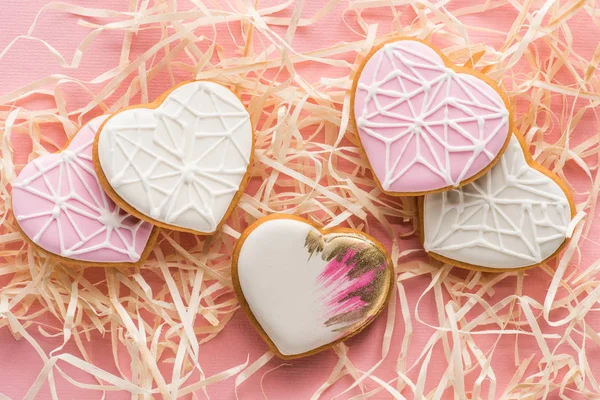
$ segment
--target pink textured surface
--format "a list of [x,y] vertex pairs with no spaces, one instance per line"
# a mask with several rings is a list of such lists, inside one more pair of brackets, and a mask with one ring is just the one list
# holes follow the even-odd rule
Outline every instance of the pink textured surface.
[[[273,359],[264,367],[265,371],[283,365],[260,381],[261,373],[242,384],[238,391],[241,399],[262,399],[261,382],[270,398],[305,399],[323,383],[338,359],[331,350],[313,357],[286,363]],[[245,361],[248,356],[252,362],[266,351],[266,347],[243,314],[238,312],[223,331],[209,345],[203,346],[199,361],[207,368],[203,371],[207,376]],[[33,348],[22,340],[16,340],[5,327],[0,333],[0,393],[13,398],[22,398],[44,364]],[[65,72],[42,44],[23,40],[0,61],[0,95],[51,74]],[[342,13],[346,4],[340,4],[318,24],[306,29],[299,28],[296,45],[300,50],[316,49],[356,37],[344,24]],[[35,33],[69,55],[89,31],[76,25],[79,17],[49,11],[42,18]],[[3,0],[0,15],[0,50],[15,36],[25,35],[36,14],[49,1],[45,0]],[[110,32],[104,42],[91,45],[95,57],[84,59],[78,73],[82,79],[90,78],[118,64],[121,39],[119,32]],[[355,367],[363,371],[370,368],[379,360],[385,315],[360,335],[350,340],[353,355],[357,355]],[[483,348],[510,349],[495,353],[493,364],[499,388],[507,386],[516,368],[512,352],[516,336],[482,336],[476,339]],[[432,325],[438,325],[436,306],[433,296],[419,297],[430,283],[428,275],[412,278],[406,289],[408,299],[407,310],[414,310],[419,299],[419,312],[424,321]],[[476,26],[507,31],[516,19],[515,9],[500,7],[491,14],[462,18],[463,22]],[[89,339],[93,342],[89,355],[95,364],[115,374],[119,372],[112,358],[109,335],[103,336],[94,331]],[[578,20],[573,39],[575,49],[591,58],[595,49],[599,32],[588,19]],[[415,323],[409,358],[411,363],[417,359],[434,331],[427,325]],[[523,290],[524,294],[543,302],[551,277],[540,271],[531,271],[534,277]],[[102,394],[76,388],[62,376],[55,374],[59,398],[101,398]],[[215,399],[235,399],[233,379],[210,386],[208,393]],[[445,360],[438,362],[434,354],[426,388],[431,391],[447,366]],[[514,291],[515,280],[504,280],[487,299],[490,305]],[[531,336],[519,336],[519,349],[524,358],[534,354],[539,358],[539,348]],[[62,345],[62,337],[44,337],[36,330],[31,331],[47,354]],[[469,37],[471,42],[484,42],[494,47],[501,39],[481,28]],[[588,241],[581,251],[582,269],[599,255],[595,242]],[[390,357],[377,369],[379,378],[389,380],[395,378],[395,357]],[[30,150],[30,142],[17,139],[15,144],[16,160],[24,165]],[[71,366],[59,363],[64,371],[82,383],[97,384],[94,379]],[[152,44],[158,33],[149,31],[135,38],[135,47],[140,51]],[[399,354],[402,338],[402,314],[396,316],[396,332],[390,352]],[[79,96],[88,96],[76,85],[63,85],[61,89],[76,106]],[[346,375],[325,395],[330,398],[345,389],[353,380]],[[171,85],[167,76],[153,84],[149,97],[153,98]],[[310,17],[322,4],[322,0],[306,0],[304,17]],[[102,7],[125,10],[127,3],[121,0],[102,0]],[[323,70],[306,65],[304,75],[317,81]],[[588,129],[580,128],[581,135],[574,136],[579,143],[596,130],[588,123]],[[104,398],[111,399],[131,398],[128,393],[108,392]],[[97,5],[97,0],[72,0],[71,3],[92,7]],[[597,328],[600,322],[596,313],[584,322]],[[600,357],[592,357],[593,368],[600,375]],[[38,398],[48,400],[51,396],[46,384]],[[58,129],[47,133],[48,138],[59,138],[64,134]],[[69,344],[60,352],[77,352],[74,344]],[[378,14],[371,11],[365,17],[372,21],[377,20]],[[414,14],[405,12],[398,19],[414,19]],[[466,385],[472,385],[477,377],[471,375],[466,378]],[[470,0],[452,2],[453,6],[471,4]],[[584,185],[586,177],[573,177],[574,181]],[[416,381],[419,370],[406,373]],[[598,228],[589,232],[591,238],[598,237]],[[544,324],[544,331],[561,332]],[[381,8],[381,12],[389,16],[389,8]],[[360,391],[356,388],[349,393],[356,396]],[[205,398],[202,392],[198,392],[198,398]],[[126,372],[128,365],[120,365]],[[377,239],[386,240],[380,234]]]
[[94,169],[92,160],[93,142],[97,130],[106,117],[102,116],[93,120],[80,130],[64,151],[43,156],[33,160],[20,173],[13,189],[13,210],[23,232],[42,248],[54,254],[88,262],[137,262],[143,253],[152,232],[152,225],[129,215],[118,208],[102,190]]
[[446,67],[442,59],[433,49],[420,42],[406,40],[387,44],[370,58],[361,72],[354,101],[354,113],[362,144],[377,178],[385,191],[407,193],[432,191],[457,184],[474,176],[486,168],[496,158],[506,141],[508,134],[508,112],[500,95],[482,80],[472,75],[457,73]]

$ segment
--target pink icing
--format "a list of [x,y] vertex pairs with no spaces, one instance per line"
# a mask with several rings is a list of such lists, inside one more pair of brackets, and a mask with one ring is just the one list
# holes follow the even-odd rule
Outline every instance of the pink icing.
[[359,78],[354,101],[354,111],[360,139],[373,170],[384,190],[391,192],[406,193],[429,192],[449,186],[456,186],[485,169],[499,154],[509,135],[508,111],[502,97],[484,81],[470,74],[458,73],[445,66],[440,56],[431,48],[423,43],[411,40],[401,40],[386,45],[376,52],[367,62]]
[[153,226],[125,213],[111,201],[103,191],[94,170],[92,159],[93,143],[97,130],[108,116],[103,116],[94,119],[80,130],[64,151],[39,157],[26,165],[13,185],[12,203],[15,216],[23,232],[36,244],[50,253],[77,260],[91,262],[135,262],[139,260],[149,240]]
[[326,266],[323,272],[321,273],[320,278],[324,284],[328,285],[335,284],[336,281],[338,281],[351,270],[353,266],[350,262],[355,255],[356,255],[356,251],[350,248],[346,252],[343,257],[342,260],[338,261],[337,258],[332,259]]
[[368,286],[378,277],[378,273],[385,269],[385,265],[378,265],[354,278],[350,277],[351,271],[356,267],[354,258],[357,252],[350,248],[346,252],[340,261],[335,257],[327,264],[324,270],[319,277],[321,287],[325,288],[326,296],[325,294],[324,299],[328,307],[328,317],[359,310],[368,305],[357,293],[360,289],[364,289]]

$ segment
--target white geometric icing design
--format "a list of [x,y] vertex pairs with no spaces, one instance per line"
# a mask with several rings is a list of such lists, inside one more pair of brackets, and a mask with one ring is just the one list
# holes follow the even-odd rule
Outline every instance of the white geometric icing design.
[[120,112],[108,120],[100,134],[98,142],[98,159],[105,176],[115,192],[133,208],[155,220],[171,226],[204,233],[213,233],[225,215],[239,188],[247,171],[251,157],[253,138],[251,122],[248,113],[238,98],[226,88],[215,83],[198,81],[182,85],[169,94],[162,104],[155,109],[136,108]]
[[239,251],[237,262],[237,275],[242,293],[253,315],[280,353],[286,356],[300,355],[336,341],[356,331],[358,326],[365,326],[381,309],[387,296],[391,276],[386,254],[366,238],[358,234],[346,233],[321,235],[311,224],[293,219],[278,218],[264,221],[246,237]]
[[568,197],[559,185],[550,178],[527,164],[521,145],[514,134],[506,150],[498,164],[476,181],[457,189],[425,196],[423,205],[424,245],[426,251],[435,253],[460,262],[488,268],[507,269],[531,266],[540,263],[552,255],[567,238],[571,221],[571,210]]
[[457,72],[446,65],[438,53],[426,44],[412,40],[400,40],[386,44],[374,53],[364,66],[358,79],[354,99],[354,113],[360,139],[372,169],[385,191],[399,193],[416,193],[432,191],[451,186],[456,186],[487,168],[503,149],[509,136],[510,114],[502,97],[495,89],[479,77],[469,73]]
[[101,116],[92,120],[81,129],[63,151],[38,157],[24,167],[13,184],[12,203],[13,211],[20,228],[30,240],[43,249],[53,254],[73,260],[96,263],[134,263],[139,261],[151,237],[153,226],[126,213],[117,206],[103,191],[95,171],[92,159],[94,138],[100,126],[107,116]]

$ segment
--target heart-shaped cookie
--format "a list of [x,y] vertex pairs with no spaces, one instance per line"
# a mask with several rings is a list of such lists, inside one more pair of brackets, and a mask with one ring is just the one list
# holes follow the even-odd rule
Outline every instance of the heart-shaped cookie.
[[359,231],[344,229],[321,231],[302,218],[283,215],[274,215],[259,220],[245,231],[235,247],[232,268],[234,287],[241,304],[262,336],[276,354],[285,359],[301,357],[320,351],[361,331],[379,314],[387,302],[393,279],[393,266],[389,256],[381,244]]
[[249,115],[240,100],[227,88],[212,82],[195,81],[181,84],[159,98],[155,103],[126,109],[114,115],[106,121],[97,137],[94,152],[96,170],[106,191],[117,204],[138,217],[168,228],[202,234],[214,233],[231,212],[242,192],[248,177],[248,171],[253,151],[253,132]]
[[500,161],[485,175],[476,181],[457,189],[446,192],[427,195],[420,202],[420,213],[422,220],[422,232],[425,250],[432,256],[445,262],[463,267],[493,271],[531,267],[539,264],[556,254],[570,236],[571,222],[575,214],[575,205],[567,187],[561,179],[533,161],[520,135],[514,133]]
[[21,230],[32,243],[43,250],[61,258],[65,262],[81,264],[130,264],[142,262],[150,251],[153,240],[153,226],[122,211],[103,191],[96,175],[92,161],[92,152],[95,135],[100,125],[107,117],[103,116],[94,119],[81,129],[62,152],[42,156],[27,164],[13,184],[12,205],[15,216]]
[[352,112],[362,146],[379,185],[388,195],[420,195],[461,186],[477,178],[493,165],[504,150],[510,136],[512,122],[507,99],[494,82],[475,70],[456,66],[438,51],[423,42],[413,39],[403,39],[384,44],[374,49],[366,58],[356,75],[353,88]]

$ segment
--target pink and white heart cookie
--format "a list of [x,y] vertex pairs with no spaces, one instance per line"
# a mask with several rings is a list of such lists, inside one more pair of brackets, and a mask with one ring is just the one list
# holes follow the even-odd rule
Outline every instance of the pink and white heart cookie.
[[497,160],[507,145],[512,127],[511,115],[506,97],[496,84],[484,75],[474,70],[454,65],[446,57],[426,43],[413,39],[403,39],[385,43],[369,54],[357,73],[353,88],[352,110],[360,141],[377,181],[384,192],[393,195],[420,195],[461,186],[474,180],[487,171]]
[[98,129],[107,116],[102,116],[94,119],[82,128],[63,151],[38,157],[25,166],[13,184],[12,203],[13,211],[20,229],[34,245],[68,263],[101,265],[132,264],[143,262],[150,250],[153,239],[153,226],[124,212],[103,192],[95,172],[92,160],[92,152],[95,135]]
[[320,230],[302,218],[277,214],[261,219],[244,231],[234,250],[232,269],[234,288],[242,306],[261,335],[273,351],[281,358],[288,359],[306,356],[327,348],[356,334],[366,327],[383,309],[389,297],[394,276],[392,262],[385,249],[377,241],[360,231],[345,229]]

